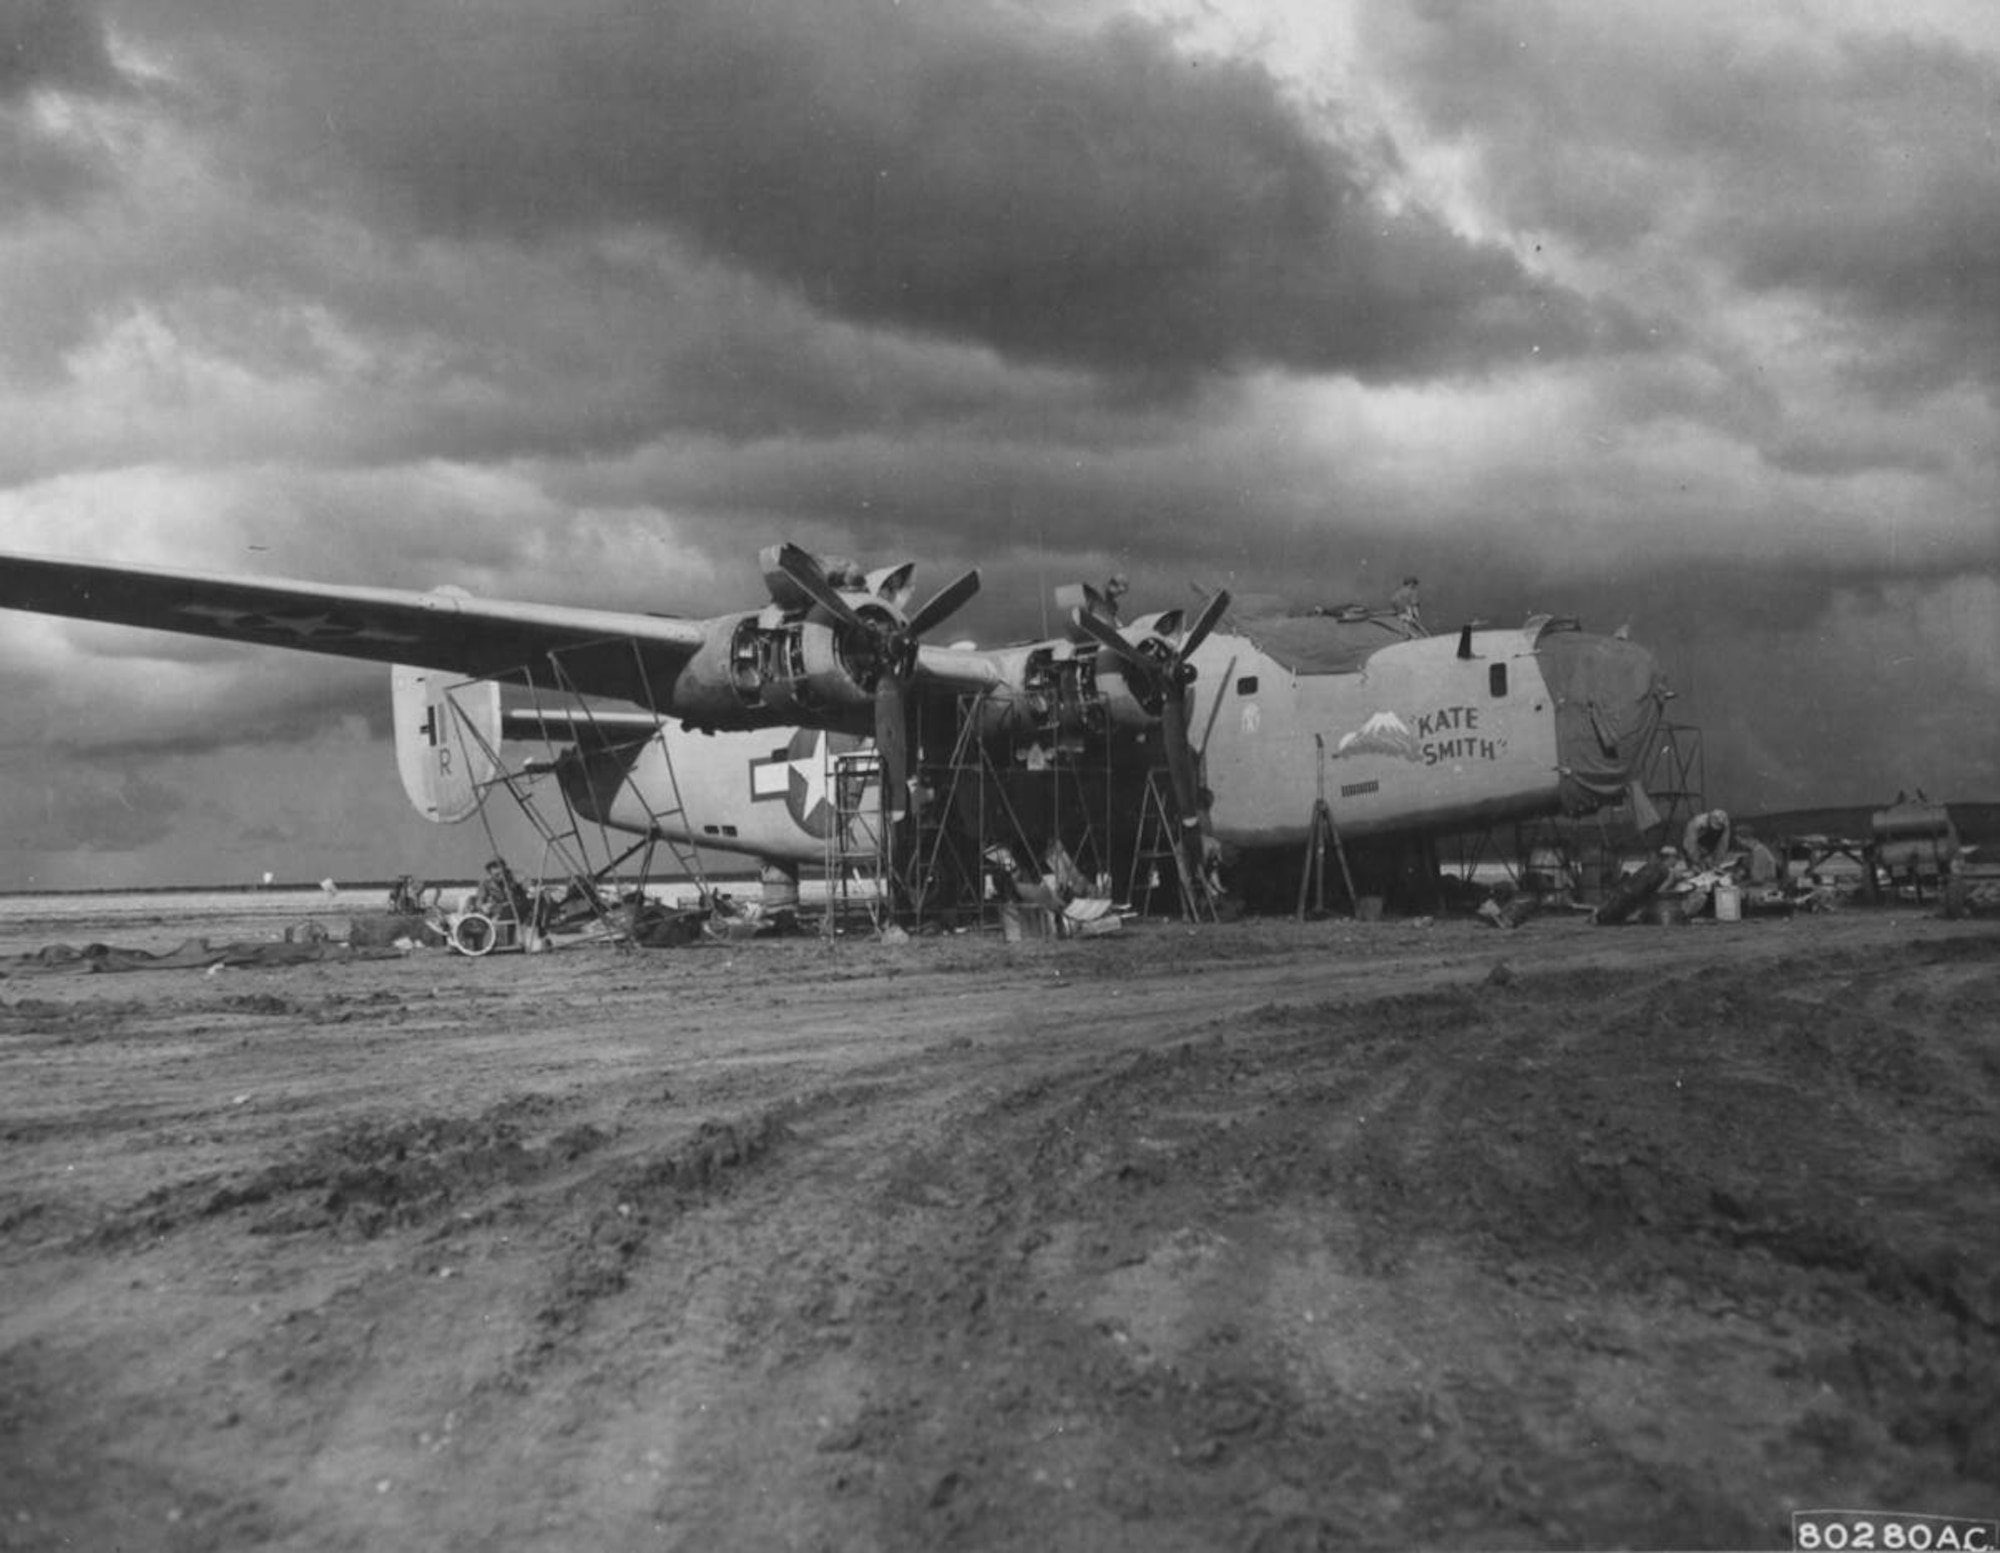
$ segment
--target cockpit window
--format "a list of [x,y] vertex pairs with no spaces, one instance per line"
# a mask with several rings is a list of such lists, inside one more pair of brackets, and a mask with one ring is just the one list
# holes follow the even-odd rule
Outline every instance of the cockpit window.
[[1493,698],[1505,698],[1508,688],[1507,665],[1503,662],[1497,662],[1489,665],[1489,691]]

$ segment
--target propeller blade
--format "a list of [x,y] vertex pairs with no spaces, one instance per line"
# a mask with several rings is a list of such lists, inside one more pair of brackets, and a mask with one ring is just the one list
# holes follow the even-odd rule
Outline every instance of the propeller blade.
[[1183,638],[1176,651],[1176,660],[1184,662],[1210,634],[1227,609],[1231,597],[1226,590],[1220,590],[1208,600]]
[[1190,739],[1185,692],[1175,685],[1165,695],[1161,709],[1162,742],[1176,806],[1184,826],[1198,826],[1200,809],[1197,765]]
[[1175,804],[1180,819],[1181,854],[1190,879],[1196,878],[1202,868],[1199,788],[1197,764],[1190,740],[1184,688],[1174,684],[1166,693],[1161,710],[1162,738]]
[[921,636],[956,612],[980,589],[979,572],[975,569],[963,574],[936,593],[907,620],[906,633],[912,638]]
[[1150,684],[1157,683],[1160,676],[1159,665],[1139,651],[1128,639],[1102,618],[1079,609],[1074,609],[1071,616],[1073,624],[1126,664],[1138,670]]
[[817,559],[800,547],[786,542],[778,548],[777,564],[811,599],[846,624],[854,628],[867,629],[866,624],[843,595],[831,583]]
[[891,827],[899,824],[909,812],[909,704],[906,683],[899,674],[884,671],[877,680],[874,696],[875,740],[880,759],[884,812]]

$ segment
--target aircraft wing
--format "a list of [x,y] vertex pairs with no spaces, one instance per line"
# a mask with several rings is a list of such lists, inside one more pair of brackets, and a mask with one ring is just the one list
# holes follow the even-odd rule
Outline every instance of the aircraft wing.
[[541,683],[554,683],[548,655],[554,652],[570,689],[648,704],[666,695],[677,673],[706,642],[703,622],[650,615],[475,598],[452,591],[416,592],[175,571],[0,552],[0,607],[366,660],[424,667],[476,678],[498,678],[528,666]]

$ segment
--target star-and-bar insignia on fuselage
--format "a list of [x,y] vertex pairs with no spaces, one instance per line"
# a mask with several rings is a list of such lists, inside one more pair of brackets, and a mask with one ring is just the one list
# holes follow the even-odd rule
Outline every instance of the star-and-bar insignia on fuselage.
[[806,728],[796,729],[786,747],[749,762],[750,796],[752,803],[783,800],[793,821],[807,834],[824,841],[836,824],[836,807],[833,800],[831,764],[835,757],[860,749],[868,741],[856,735]]
[[751,802],[783,799],[793,820],[807,833],[824,839],[830,822],[830,805],[828,797],[827,753],[823,746],[824,735],[819,729],[797,729],[787,746],[766,758],[753,759],[750,764]]

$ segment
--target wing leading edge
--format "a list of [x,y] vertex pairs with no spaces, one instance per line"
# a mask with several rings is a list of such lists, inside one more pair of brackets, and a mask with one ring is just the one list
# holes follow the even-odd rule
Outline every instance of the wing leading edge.
[[676,676],[708,639],[704,622],[629,613],[475,598],[455,591],[418,592],[227,576],[0,552],[0,607],[392,664],[407,664],[478,678],[504,678],[524,669],[545,674],[550,654],[558,654],[563,677],[577,690],[650,705],[665,697]]

